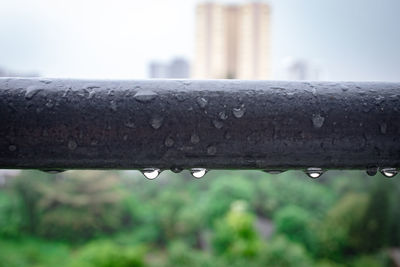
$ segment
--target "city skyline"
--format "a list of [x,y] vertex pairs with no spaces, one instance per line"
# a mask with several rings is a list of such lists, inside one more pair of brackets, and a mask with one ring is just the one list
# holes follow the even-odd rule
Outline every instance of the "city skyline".
[[[64,1],[36,0],[32,1],[16,0],[3,0],[0,12],[0,67],[14,72],[27,73],[34,72],[49,77],[100,78],[126,79],[146,78],[148,63],[155,59],[164,61],[176,56],[186,58],[191,61],[194,49],[195,7],[198,1],[163,1],[159,0],[137,1],[117,0],[113,2],[88,0],[83,2],[78,0]],[[316,63],[324,69],[324,80],[373,80],[400,81],[400,54],[397,49],[400,45],[400,18],[397,13],[400,8],[400,2],[396,0],[375,1],[371,0],[330,0],[324,1],[272,0],[267,2],[272,6],[271,55],[274,79],[281,61],[289,56],[295,58],[303,58]]]

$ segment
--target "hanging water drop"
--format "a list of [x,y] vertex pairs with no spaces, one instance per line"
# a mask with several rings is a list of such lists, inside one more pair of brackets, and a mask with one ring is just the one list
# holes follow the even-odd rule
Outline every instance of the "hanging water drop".
[[203,168],[192,168],[190,171],[193,177],[198,178],[198,179],[203,177],[207,172],[207,169]]
[[310,178],[315,179],[319,178],[324,172],[321,168],[317,168],[313,167],[312,168],[308,168],[305,172]]
[[47,170],[45,169],[40,171],[45,172],[49,174],[56,174],[61,173],[67,171],[65,170],[60,169],[58,170]]
[[148,168],[141,170],[142,173],[147,179],[152,180],[156,178],[157,178],[160,173],[160,169],[152,168]]
[[169,135],[165,140],[164,144],[165,144],[166,147],[172,147],[174,145],[174,141]]
[[378,168],[376,167],[368,167],[366,170],[367,175],[370,176],[375,176],[377,174]]
[[280,174],[286,171],[284,170],[280,170],[273,169],[269,170],[263,170],[264,172],[275,175],[278,174]]
[[385,177],[390,178],[391,178],[397,175],[398,171],[396,168],[382,168],[380,171]]

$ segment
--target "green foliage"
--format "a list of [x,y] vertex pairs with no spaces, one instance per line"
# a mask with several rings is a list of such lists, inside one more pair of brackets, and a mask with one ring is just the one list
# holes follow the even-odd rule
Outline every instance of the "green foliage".
[[145,250],[141,247],[122,247],[110,242],[106,241],[99,241],[88,244],[79,251],[78,255],[74,258],[70,264],[71,267],[113,267],[139,267],[144,266],[144,256]]
[[259,262],[261,266],[267,266],[298,267],[305,267],[312,266],[312,260],[308,255],[305,249],[299,244],[290,242],[289,240],[282,236],[276,236],[273,240],[269,241],[266,248],[263,252]]
[[275,225],[277,234],[283,234],[290,240],[304,245],[307,249],[311,251],[315,249],[315,238],[312,231],[312,214],[301,208],[296,206],[291,205],[284,208],[278,211],[275,215]]
[[231,209],[224,218],[216,222],[215,233],[213,240],[213,247],[217,255],[221,255],[226,257],[229,259],[249,259],[254,258],[259,254],[262,244],[254,226],[254,218],[250,213],[246,211],[246,203],[242,201],[233,202]]
[[168,257],[167,266],[176,267],[183,267],[187,266],[196,267],[200,267],[215,266],[212,261],[210,256],[207,255],[203,252],[197,251],[191,248],[184,242],[178,240],[171,243],[168,248]]
[[7,191],[0,191],[0,236],[7,237],[16,237],[20,235],[20,232],[23,226],[23,220],[21,212],[21,204],[19,199],[14,195]]

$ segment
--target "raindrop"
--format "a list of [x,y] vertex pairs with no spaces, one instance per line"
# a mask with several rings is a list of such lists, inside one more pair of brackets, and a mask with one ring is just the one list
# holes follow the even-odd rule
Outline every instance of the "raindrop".
[[382,168],[380,171],[385,177],[390,178],[394,177],[398,172],[396,168]]
[[141,170],[142,173],[147,179],[152,180],[156,178],[157,178],[160,173],[160,169],[152,168],[148,168]]
[[228,116],[225,111],[223,111],[219,113],[219,117],[220,119],[225,120],[229,117]]
[[45,84],[50,84],[52,81],[48,79],[42,79],[39,81]]
[[246,110],[244,106],[245,105],[242,105],[238,108],[233,108],[233,114],[236,118],[240,118],[244,116]]
[[209,146],[207,149],[207,153],[210,155],[215,155],[217,151],[216,147],[214,146]]
[[264,170],[264,172],[271,174],[279,174],[285,172],[285,170],[278,170],[275,169],[271,170]]
[[198,179],[203,177],[207,172],[207,169],[203,168],[192,168],[190,171],[193,177],[198,178]]
[[375,176],[377,174],[378,168],[376,167],[368,167],[366,170],[367,175],[370,176]]
[[26,88],[25,98],[29,100],[30,99],[31,99],[39,92],[43,90],[42,88],[35,86],[30,86]]
[[117,104],[113,99],[110,103],[110,107],[114,112],[117,111]]
[[163,118],[159,117],[154,117],[156,118],[151,119],[150,124],[153,128],[157,130],[158,129],[162,126],[163,122]]
[[135,123],[130,120],[126,122],[125,121],[124,125],[129,128],[135,128]]
[[68,148],[71,150],[75,150],[77,148],[77,144],[74,140],[70,140],[68,143]]
[[319,114],[313,114],[312,120],[313,124],[314,127],[317,128],[321,128],[323,125],[325,118]]
[[308,168],[305,172],[310,178],[315,179],[319,178],[324,172],[321,168],[317,168],[313,167],[312,168]]
[[172,147],[174,145],[174,141],[169,135],[165,140],[165,146],[170,147]]
[[199,136],[195,133],[194,132],[191,136],[191,143],[196,144],[197,144],[201,141],[200,140]]
[[172,167],[170,170],[175,173],[179,173],[182,172],[183,169],[178,167]]
[[198,97],[196,101],[197,101],[197,103],[201,108],[205,108],[207,106],[208,102],[205,98],[201,97]]
[[226,131],[224,135],[224,137],[226,140],[230,140],[232,136],[231,135],[229,131]]
[[12,152],[16,151],[17,147],[16,145],[9,145],[8,149],[9,149],[10,152]]
[[383,123],[380,123],[380,131],[382,134],[386,134],[387,132],[387,124],[385,122],[381,122]]
[[151,101],[156,98],[157,94],[157,93],[154,92],[149,90],[139,90],[134,96],[134,98],[138,101],[142,103],[146,103]]
[[45,172],[51,174],[56,174],[61,173],[67,171],[65,170],[60,169],[58,170],[51,169],[53,170],[48,170],[44,169],[46,170],[42,170],[40,171]]
[[52,109],[50,108],[54,107],[54,104],[52,100],[50,100],[45,104],[47,108]]
[[213,120],[212,122],[215,128],[220,129],[222,128],[224,124],[222,124],[224,123],[218,120]]
[[96,92],[93,90],[94,91],[90,91],[87,98],[90,99],[92,99],[94,96]]

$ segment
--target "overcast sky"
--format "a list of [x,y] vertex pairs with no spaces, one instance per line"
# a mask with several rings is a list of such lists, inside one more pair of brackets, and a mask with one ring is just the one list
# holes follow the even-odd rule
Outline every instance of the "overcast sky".
[[[168,60],[178,55],[192,59],[194,47],[194,11],[197,0],[147,0],[143,1],[125,0],[102,1],[96,0],[0,0],[0,67],[17,72],[39,72],[42,76],[55,77],[98,78],[146,78],[149,60]],[[307,59],[322,69],[324,79],[335,80],[377,80],[400,81],[400,0],[269,0],[272,7],[272,61],[274,73],[278,73],[282,61],[287,57]]]

